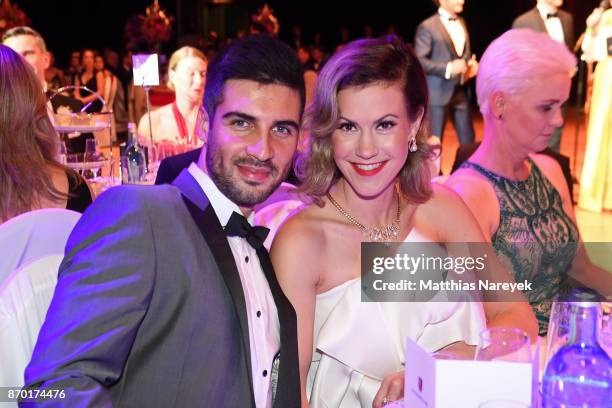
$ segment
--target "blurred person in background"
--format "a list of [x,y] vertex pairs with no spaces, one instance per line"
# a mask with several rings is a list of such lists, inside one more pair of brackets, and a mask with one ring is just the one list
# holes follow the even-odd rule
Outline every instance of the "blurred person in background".
[[178,153],[201,146],[203,142],[198,138],[196,126],[200,112],[201,102],[203,97],[207,67],[207,60],[203,53],[196,48],[184,46],[173,53],[169,61],[168,86],[175,91],[175,102],[165,105],[151,112],[150,118],[152,130],[149,126],[149,115],[145,114],[140,120],[138,127],[138,134],[142,144],[151,144],[150,129],[152,133],[152,141],[158,148],[159,155],[158,160],[166,156]]
[[37,77],[45,92],[47,91],[47,84],[45,74],[50,65],[50,56],[47,50],[45,42],[41,35],[30,27],[22,26],[13,28],[5,32],[2,37],[2,43],[12,49],[24,58],[30,65],[33,69]]
[[605,0],[591,14],[587,20],[587,28],[582,45],[585,58],[591,64],[596,63],[593,79],[593,88],[588,119],[587,140],[585,151],[585,158],[580,181],[579,207],[593,212],[612,211],[612,11],[609,0]]
[[431,135],[442,139],[447,118],[450,114],[460,144],[468,144],[473,142],[475,137],[469,100],[470,96],[470,89],[467,83],[471,78],[475,77],[478,69],[478,63],[472,53],[469,32],[465,22],[459,14],[463,12],[464,6],[464,0],[433,0],[434,4],[438,6],[437,13],[420,23],[415,33],[415,51],[426,73],[430,99],[429,104]]
[[83,103],[84,106],[88,106],[86,110],[89,113],[100,112],[102,108],[102,104],[94,93],[99,93],[103,92],[104,86],[104,75],[102,71],[96,70],[95,63],[96,52],[91,49],[84,49],[82,52],[82,57],[81,61],[82,69],[75,79],[74,85],[78,87],[83,86],[87,87],[90,91],[75,88],[74,94],[75,98]]
[[[26,26],[15,27],[5,32],[2,38],[2,43],[20,54],[33,69],[44,93],[50,100],[47,104],[47,108],[48,116],[53,124],[54,118],[54,113],[61,109],[67,110],[71,112],[78,112],[83,106],[81,102],[68,95],[62,94],[56,94],[52,91],[47,89],[47,82],[45,74],[50,65],[50,55],[47,51],[46,45],[42,36],[35,30]],[[80,148],[84,151],[84,143]],[[73,147],[71,142],[69,147]]]
[[[105,62],[102,56],[96,55],[94,61],[95,70],[103,73],[104,79],[104,87],[100,93],[106,102],[109,109],[112,109],[113,118],[112,135],[112,141],[127,142],[127,133],[128,117],[126,109],[125,96],[124,88],[115,74],[105,66]],[[100,137],[103,145],[108,143],[108,137],[106,131],[101,131]]]

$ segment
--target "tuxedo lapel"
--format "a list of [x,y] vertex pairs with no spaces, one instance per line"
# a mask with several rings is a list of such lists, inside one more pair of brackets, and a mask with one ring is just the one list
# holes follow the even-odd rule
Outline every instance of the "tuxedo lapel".
[[208,199],[195,179],[191,176],[187,170],[183,170],[173,183],[181,191],[184,202],[202,235],[209,247],[232,298],[240,326],[243,350],[243,355],[245,356],[251,393],[253,396],[253,390],[249,335],[248,322],[245,299],[239,273],[225,233]]
[[572,18],[570,14],[559,12],[559,16],[564,34],[564,40],[569,50],[573,52],[573,47],[575,46],[574,42],[573,23]]
[[178,188],[185,197],[186,197],[201,210],[203,210],[210,206],[209,201],[199,184],[187,169],[183,169],[177,177],[172,181],[172,185]]
[[465,35],[465,43],[462,58],[467,60],[471,58],[471,47],[469,33],[467,29],[467,26],[464,19],[460,17],[459,18],[458,22],[459,21],[463,28]]
[[546,33],[549,31],[547,31],[545,23],[537,7],[531,10],[531,18],[533,22],[533,27],[534,31],[537,31]]
[[459,58],[459,57],[456,51],[450,35],[442,22],[440,14],[433,21],[435,25],[435,31],[439,32],[442,35],[444,42],[451,53],[455,58]]

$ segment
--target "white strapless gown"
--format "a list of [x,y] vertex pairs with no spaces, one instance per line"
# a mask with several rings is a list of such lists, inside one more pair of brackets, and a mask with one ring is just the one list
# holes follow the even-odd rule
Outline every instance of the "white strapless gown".
[[462,341],[475,346],[478,342],[478,335],[486,325],[482,304],[474,302],[427,302],[397,303],[391,302],[371,303],[361,302],[360,279],[354,279],[317,296],[315,313],[313,345],[314,351],[307,384],[311,408],[339,408],[370,407],[382,380],[385,375],[402,370],[404,363],[408,365],[404,358],[405,340],[409,337],[431,353],[451,343]]

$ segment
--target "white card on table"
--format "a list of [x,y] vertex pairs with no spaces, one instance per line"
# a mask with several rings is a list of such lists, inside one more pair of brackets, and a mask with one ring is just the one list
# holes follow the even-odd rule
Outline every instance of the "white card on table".
[[159,85],[158,54],[137,54],[132,56],[134,84],[136,86],[155,86]]

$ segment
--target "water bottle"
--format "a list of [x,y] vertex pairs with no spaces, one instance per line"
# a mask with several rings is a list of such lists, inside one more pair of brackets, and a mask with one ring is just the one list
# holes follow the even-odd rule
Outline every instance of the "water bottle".
[[569,328],[570,332],[568,342],[560,348],[547,365],[542,384],[542,408],[597,407],[612,407],[612,361],[598,342],[597,332],[598,328],[599,303],[591,300],[570,302]]
[[124,167],[123,171],[124,179],[128,184],[139,184],[145,181],[146,171],[146,167],[144,149],[139,145],[137,141],[135,124],[130,122],[128,125],[128,145],[125,151],[125,156],[122,160]]

